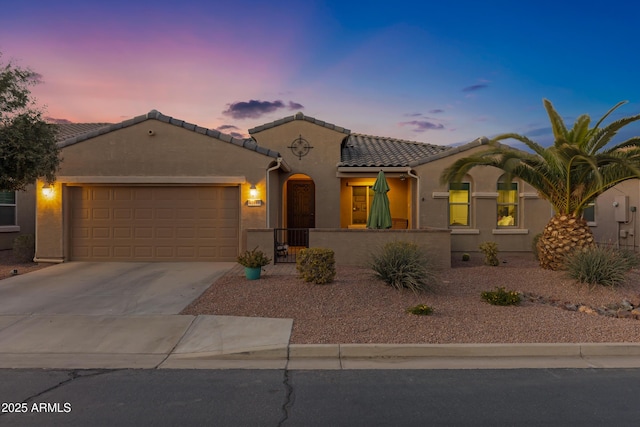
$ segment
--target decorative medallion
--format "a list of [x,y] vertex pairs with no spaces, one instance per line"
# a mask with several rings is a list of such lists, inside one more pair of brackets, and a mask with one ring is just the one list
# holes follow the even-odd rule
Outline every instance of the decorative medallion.
[[311,148],[313,148],[301,135],[293,141],[289,147],[294,155],[298,156],[299,160],[304,156],[308,154]]

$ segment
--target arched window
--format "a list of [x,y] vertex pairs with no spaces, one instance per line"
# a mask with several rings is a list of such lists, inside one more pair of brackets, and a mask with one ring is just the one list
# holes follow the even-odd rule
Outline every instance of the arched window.
[[506,182],[501,178],[497,184],[497,190],[498,194],[497,201],[497,227],[513,227],[518,225],[518,200],[519,196],[518,191],[518,182]]

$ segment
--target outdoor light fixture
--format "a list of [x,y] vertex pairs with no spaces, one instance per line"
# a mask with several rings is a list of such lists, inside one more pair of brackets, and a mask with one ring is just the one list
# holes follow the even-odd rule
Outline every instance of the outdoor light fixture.
[[247,206],[253,207],[257,207],[262,206],[262,200],[258,198],[258,191],[255,186],[256,185],[251,185],[249,192],[250,197],[247,201]]
[[53,196],[54,190],[52,186],[48,184],[44,184],[42,188],[42,195],[47,198],[51,198]]

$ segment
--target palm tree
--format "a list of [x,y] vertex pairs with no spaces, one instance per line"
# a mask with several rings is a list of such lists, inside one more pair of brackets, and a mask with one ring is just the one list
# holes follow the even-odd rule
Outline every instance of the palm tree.
[[[486,151],[457,161],[443,172],[441,179],[442,183],[459,182],[469,170],[477,166],[494,166],[504,171],[507,181],[517,177],[528,183],[538,191],[539,196],[549,201],[556,212],[547,224],[537,245],[541,267],[556,270],[562,266],[566,254],[577,248],[583,249],[595,244],[592,232],[581,215],[586,206],[606,190],[625,180],[640,177],[640,137],[634,137],[610,147],[606,147],[621,128],[640,119],[640,114],[620,119],[601,128],[603,121],[626,101],[616,104],[593,127],[589,127],[591,120],[588,115],[581,115],[575,122],[572,129],[568,128],[549,100],[544,99],[543,103],[549,117],[555,140],[552,146],[546,148],[524,136],[512,132],[497,136],[489,142],[490,148]],[[506,139],[515,139],[525,144],[534,154],[518,150],[498,143]]]

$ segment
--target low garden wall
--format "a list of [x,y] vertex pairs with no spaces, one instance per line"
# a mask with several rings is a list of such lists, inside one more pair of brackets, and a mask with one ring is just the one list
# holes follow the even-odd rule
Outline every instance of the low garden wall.
[[[341,265],[366,265],[372,252],[376,251],[388,242],[397,241],[407,241],[412,242],[424,248],[435,263],[443,268],[451,268],[451,241],[450,230],[433,228],[427,229],[388,229],[384,230],[366,229],[323,229],[317,228],[309,230],[309,246],[329,248],[335,251],[336,264]],[[271,257],[273,257],[273,229],[248,229],[246,239],[246,249],[252,249],[258,246]]]

